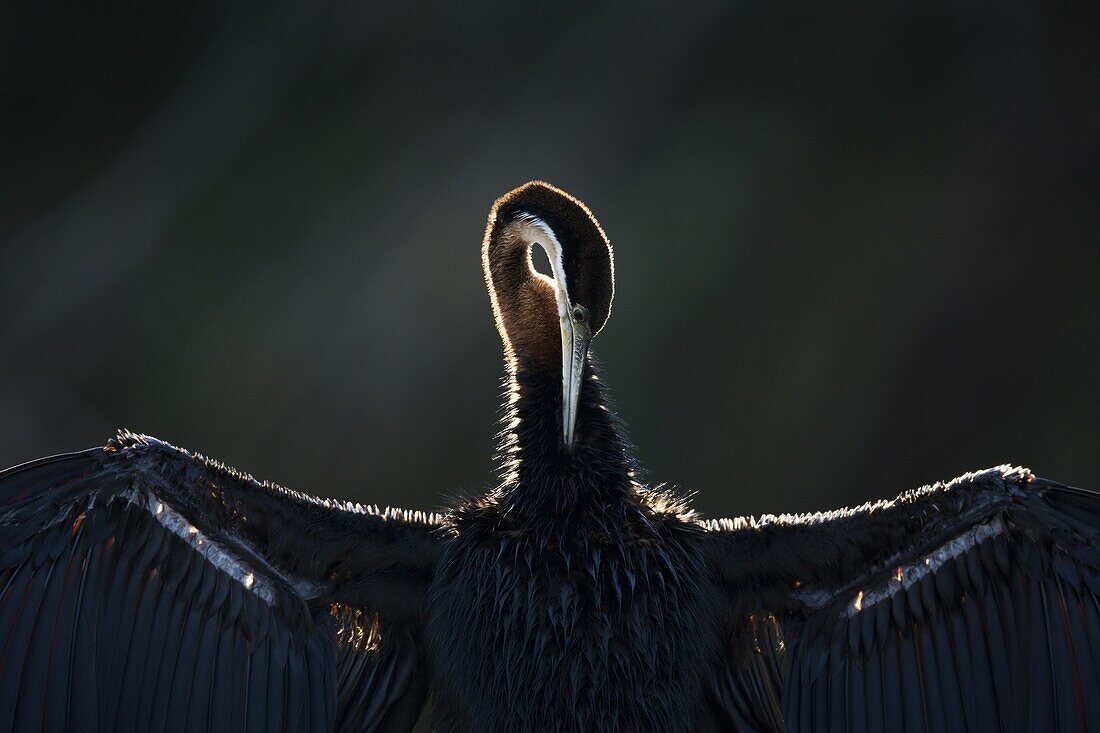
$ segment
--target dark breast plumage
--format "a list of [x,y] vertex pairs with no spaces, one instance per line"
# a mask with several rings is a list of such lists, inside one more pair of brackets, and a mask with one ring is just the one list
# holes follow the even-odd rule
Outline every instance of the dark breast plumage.
[[720,614],[701,552],[698,525],[642,501],[614,514],[579,512],[574,516],[527,523],[504,516],[499,506],[472,507],[456,516],[456,536],[442,561],[430,597],[427,629],[432,658],[444,684],[437,699],[439,722],[444,730],[690,730],[705,692],[705,674],[718,643]]

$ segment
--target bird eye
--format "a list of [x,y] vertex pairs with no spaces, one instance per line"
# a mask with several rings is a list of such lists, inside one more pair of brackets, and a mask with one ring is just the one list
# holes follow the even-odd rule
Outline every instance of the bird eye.
[[574,322],[579,323],[584,323],[587,316],[587,312],[583,306],[575,306],[572,313],[573,318]]

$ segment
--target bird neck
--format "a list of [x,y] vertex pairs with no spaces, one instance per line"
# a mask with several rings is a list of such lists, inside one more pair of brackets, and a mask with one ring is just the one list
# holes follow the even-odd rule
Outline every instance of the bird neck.
[[633,494],[635,465],[620,422],[608,405],[607,389],[590,355],[586,361],[577,412],[576,439],[571,449],[564,446],[561,432],[562,384],[560,369],[548,368],[542,360],[517,358],[510,366],[508,380],[510,402],[505,412],[499,453],[504,475],[499,491],[502,500],[518,511],[529,509],[545,516],[545,512],[566,513],[591,507],[595,504],[624,500]]

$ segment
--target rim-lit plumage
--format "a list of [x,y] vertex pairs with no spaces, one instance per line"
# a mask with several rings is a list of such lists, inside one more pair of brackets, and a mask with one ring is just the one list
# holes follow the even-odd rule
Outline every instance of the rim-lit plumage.
[[[703,521],[683,499],[635,480],[633,456],[589,347],[609,319],[614,292],[614,257],[605,233],[584,203],[547,184],[533,181],[500,198],[492,208],[482,250],[485,274],[504,349],[508,385],[497,486],[438,515],[349,505],[288,491],[155,439],[123,432],[102,448],[33,461],[0,474],[0,730],[410,731],[431,698],[430,726],[440,731],[603,730],[1100,730],[1100,495],[1036,478],[1024,468],[997,467],[862,507],[814,515]],[[534,245],[546,249],[553,276],[540,275],[530,263]]]

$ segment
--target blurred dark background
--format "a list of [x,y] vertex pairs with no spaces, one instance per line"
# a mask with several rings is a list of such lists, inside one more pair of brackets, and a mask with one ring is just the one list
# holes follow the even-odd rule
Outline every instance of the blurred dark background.
[[709,514],[817,509],[867,499],[1000,462],[1018,462],[1062,481],[1100,488],[1100,298],[1097,285],[1098,57],[1092,29],[1054,16],[1046,4],[902,4],[870,13],[768,3],[671,4],[645,10],[630,2],[588,2],[568,8],[529,4],[293,2],[8,3],[0,37],[0,464],[101,444],[120,426],[147,432],[304,491],[425,509],[490,483],[502,368],[480,269],[479,245],[487,209],[497,195],[531,178],[545,178],[586,200],[617,246],[618,290],[611,322],[595,344],[651,479],[699,492],[696,505]]

